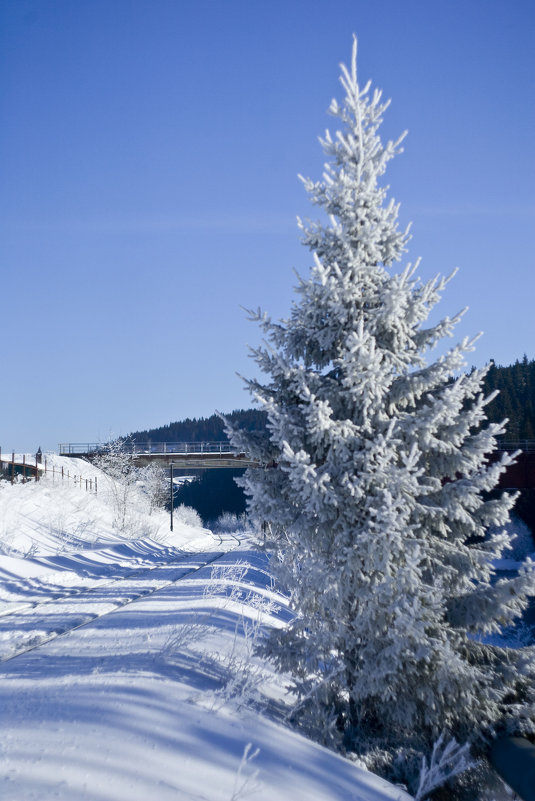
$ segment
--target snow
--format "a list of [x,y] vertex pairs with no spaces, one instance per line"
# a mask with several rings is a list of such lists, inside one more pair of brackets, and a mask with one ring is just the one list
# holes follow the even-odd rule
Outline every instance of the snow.
[[[205,529],[188,527],[176,519],[172,534],[166,513],[144,511],[141,495],[131,501],[136,510],[127,531],[117,532],[106,477],[95,468],[78,460],[48,455],[47,462],[69,478],[48,475],[39,482],[12,485],[0,481],[0,701],[2,733],[0,744],[0,797],[13,801],[58,799],[68,801],[222,800],[254,798],[260,801],[291,798],[295,801],[378,801],[410,799],[407,793],[300,735],[285,721],[290,702],[282,678],[252,653],[261,625],[284,626],[289,616],[284,599],[272,587],[262,556],[247,542],[228,534],[217,536]],[[85,478],[98,477],[98,495],[70,479],[81,472]]]

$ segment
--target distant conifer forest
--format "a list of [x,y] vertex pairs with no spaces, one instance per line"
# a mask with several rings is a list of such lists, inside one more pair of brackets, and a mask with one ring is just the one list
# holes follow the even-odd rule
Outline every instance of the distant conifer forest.
[[525,355],[521,361],[517,361],[511,366],[498,366],[493,363],[487,374],[484,386],[487,393],[499,389],[499,395],[487,406],[487,415],[492,422],[500,422],[507,418],[506,434],[504,440],[535,440],[535,360],[529,360]]
[[[500,422],[508,418],[504,440],[519,442],[526,440],[535,440],[535,359],[530,360],[526,356],[509,366],[499,366],[492,363],[485,379],[484,388],[487,394],[499,389],[499,394],[487,405],[487,415],[490,422]],[[183,504],[195,508],[206,523],[212,522],[224,512],[240,514],[245,510],[246,504],[242,489],[237,486],[234,479],[242,474],[243,470],[220,469],[188,471],[197,475],[197,481],[184,485],[176,494],[175,505]],[[153,442],[201,442],[228,441],[223,421],[216,413],[207,418],[189,418],[160,427],[132,433],[129,438],[136,443]],[[262,431],[266,425],[266,413],[258,409],[234,410],[226,416],[232,424],[250,431]],[[535,490],[524,490],[516,506],[516,512],[535,532]]]
[[[218,414],[214,414],[207,418],[188,418],[156,428],[135,432],[129,435],[129,439],[137,443],[143,443],[148,441],[157,442],[194,443],[228,441],[223,420]],[[263,411],[252,409],[247,410],[237,410],[225,415],[232,424],[249,431],[261,430],[265,428],[266,416]]]

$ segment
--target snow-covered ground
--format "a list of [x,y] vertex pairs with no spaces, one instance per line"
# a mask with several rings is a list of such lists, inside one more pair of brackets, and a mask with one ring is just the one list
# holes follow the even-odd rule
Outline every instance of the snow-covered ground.
[[[9,801],[61,799],[71,801],[221,800],[364,801],[407,800],[408,794],[299,735],[285,723],[288,702],[283,679],[252,654],[261,625],[283,625],[288,614],[283,598],[272,589],[262,556],[240,535],[215,535],[206,530],[185,525],[176,519],[172,534],[166,513],[152,512],[137,493],[128,498],[131,511],[121,532],[113,524],[118,519],[111,485],[97,469],[77,460],[48,456],[48,466],[57,468],[53,476],[23,485],[0,482],[0,767],[0,797]],[[98,476],[98,494],[85,490],[85,480]]]

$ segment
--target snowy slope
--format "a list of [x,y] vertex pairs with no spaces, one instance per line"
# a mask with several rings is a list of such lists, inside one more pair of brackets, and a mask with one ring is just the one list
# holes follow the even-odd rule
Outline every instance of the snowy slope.
[[87,492],[69,478],[80,471],[80,461],[52,459],[70,477],[13,486],[0,481],[0,708],[2,735],[0,742],[0,797],[9,801],[60,799],[71,801],[223,800],[240,799],[311,801],[379,801],[410,798],[407,794],[297,734],[284,722],[288,704],[283,681],[253,655],[253,645],[262,624],[283,626],[288,614],[283,599],[272,590],[261,555],[233,536],[216,537],[209,532],[176,523],[171,535],[165,513],[148,515],[140,496],[132,501],[136,509],[128,532],[119,534],[113,527],[113,511],[104,476],[87,464],[83,478],[98,475],[99,494]]

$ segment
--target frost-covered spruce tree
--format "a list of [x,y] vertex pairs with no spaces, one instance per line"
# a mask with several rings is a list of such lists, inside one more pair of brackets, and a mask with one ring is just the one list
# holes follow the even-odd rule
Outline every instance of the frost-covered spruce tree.
[[439,358],[429,358],[429,350],[452,332],[461,315],[426,327],[426,321],[448,281],[442,277],[421,284],[410,264],[397,273],[390,268],[402,258],[409,236],[397,227],[398,208],[380,181],[389,160],[400,150],[401,140],[382,144],[378,131],[386,107],[379,91],[357,85],[355,42],[351,70],[342,67],[343,105],[333,101],[329,110],[339,121],[341,129],[320,139],[328,159],[322,181],[302,180],[314,204],[326,213],[320,222],[299,221],[304,243],[314,255],[310,277],[298,284],[298,298],[287,321],[276,323],[260,311],[252,315],[262,326],[268,343],[252,352],[267,381],[251,380],[247,386],[268,414],[268,435],[232,432],[234,444],[247,450],[266,467],[247,471],[245,482],[250,514],[268,530],[267,544],[278,579],[288,590],[295,617],[288,627],[271,632],[264,651],[293,676],[302,711],[314,709],[324,732],[343,732],[346,745],[362,749],[369,743],[392,745],[410,741],[425,750],[443,729],[463,740],[504,726],[509,730],[535,733],[533,694],[530,685],[534,651],[510,651],[482,644],[482,637],[516,621],[535,590],[534,566],[528,563],[516,578],[494,582],[493,561],[509,546],[506,532],[486,537],[489,526],[505,526],[515,497],[490,494],[512,457],[504,454],[498,462],[488,462],[503,427],[485,423],[485,399],[481,388],[486,369],[462,372],[473,341],[464,340]]

